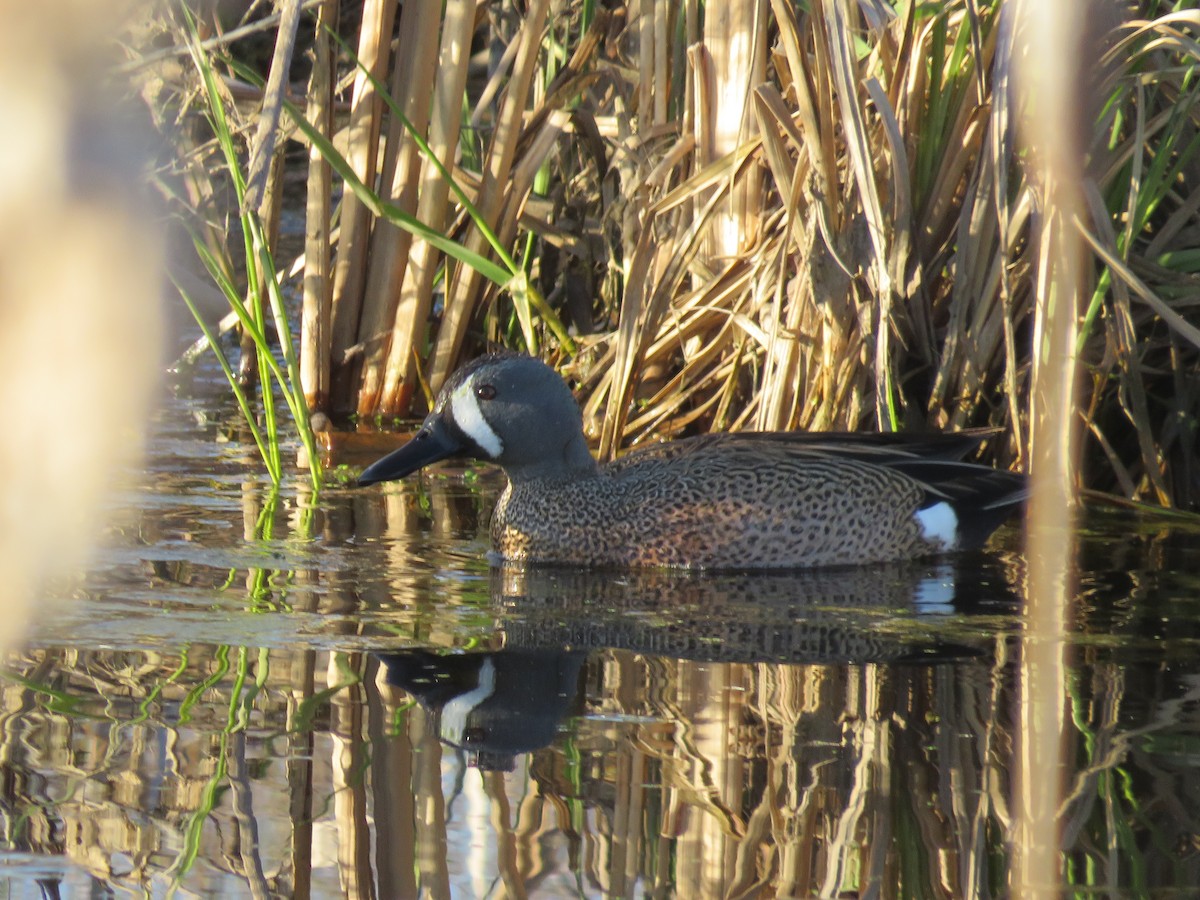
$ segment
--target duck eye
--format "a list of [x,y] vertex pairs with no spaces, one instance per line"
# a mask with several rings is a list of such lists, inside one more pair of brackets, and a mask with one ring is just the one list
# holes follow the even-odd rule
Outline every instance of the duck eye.
[[483,384],[476,387],[475,392],[476,397],[482,400],[493,400],[497,394],[496,388],[490,384]]

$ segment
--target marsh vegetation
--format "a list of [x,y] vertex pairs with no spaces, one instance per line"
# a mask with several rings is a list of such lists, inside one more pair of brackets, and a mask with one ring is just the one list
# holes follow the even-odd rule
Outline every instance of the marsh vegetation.
[[[177,209],[219,284],[270,323],[271,285],[283,280],[303,302],[285,311],[297,348],[300,386],[309,408],[372,424],[419,412],[456,365],[492,345],[539,352],[575,378],[603,456],[634,442],[698,430],[1001,428],[989,454],[1001,465],[1029,466],[1039,262],[1049,252],[1036,227],[1048,211],[1027,120],[1036,104],[1018,89],[1021,30],[1010,3],[876,3],[480,4],[327,3],[250,6],[246,21],[167,10],[158,21],[175,65],[164,78],[163,50],[142,66],[164,125],[176,122]],[[1080,484],[1131,499],[1190,508],[1196,505],[1198,191],[1196,11],[1148,2],[1091,9],[1074,34],[1088,66],[1063,129],[1079,146],[1083,206],[1067,225],[1082,243],[1076,423],[1084,435]],[[277,234],[280,210],[296,196],[303,197],[304,246],[284,253]],[[244,337],[243,382],[255,359]]]

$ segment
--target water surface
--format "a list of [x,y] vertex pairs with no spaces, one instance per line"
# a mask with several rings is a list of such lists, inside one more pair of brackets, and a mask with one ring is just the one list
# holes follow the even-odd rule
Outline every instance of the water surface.
[[[114,503],[105,548],[89,573],[58,587],[29,649],[8,658],[3,688],[0,881],[10,896],[696,897],[821,896],[1006,897],[1011,876],[1025,571],[1018,528],[1004,529],[987,551],[938,562],[825,573],[717,576],[490,570],[485,523],[503,478],[492,470],[449,468],[380,489],[329,488],[315,505],[299,476],[274,498],[230,418],[196,419],[193,407],[174,402],[157,419],[146,468]],[[1195,529],[1118,511],[1088,512],[1066,653],[1063,850],[1068,883],[1107,896],[1190,896],[1200,877],[1200,543]]]

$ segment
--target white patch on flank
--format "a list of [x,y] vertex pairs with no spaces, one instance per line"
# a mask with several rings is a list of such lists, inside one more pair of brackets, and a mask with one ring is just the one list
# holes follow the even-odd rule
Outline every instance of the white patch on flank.
[[474,689],[458,696],[446,703],[441,712],[439,732],[442,740],[461,748],[469,714],[493,694],[495,689],[495,667],[492,659],[485,659],[478,672],[478,686]]
[[452,418],[463,431],[493,459],[499,458],[503,451],[503,443],[484,417],[469,379],[455,391],[450,400]]
[[915,517],[921,529],[923,538],[931,542],[940,543],[944,549],[953,549],[958,543],[958,517],[949,503],[944,501],[916,512]]
[[914,604],[919,614],[949,614],[954,612],[955,584],[953,568],[945,565],[939,565],[929,577],[921,580],[917,586],[914,595]]

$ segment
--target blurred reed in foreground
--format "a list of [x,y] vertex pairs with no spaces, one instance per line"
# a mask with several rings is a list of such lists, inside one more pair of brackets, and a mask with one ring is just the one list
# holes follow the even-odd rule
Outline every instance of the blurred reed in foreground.
[[154,136],[110,79],[113,46],[96,38],[116,34],[129,5],[79,1],[60,6],[52,16],[24,3],[0,2],[0,115],[8,125],[0,147],[0,405],[6,414],[0,453],[0,568],[6,582],[0,607],[0,648],[20,639],[36,601],[41,607],[48,577],[75,569],[99,535],[102,507],[114,488],[113,473],[131,465],[138,455],[161,354],[160,333],[163,281],[161,230],[144,187]]

